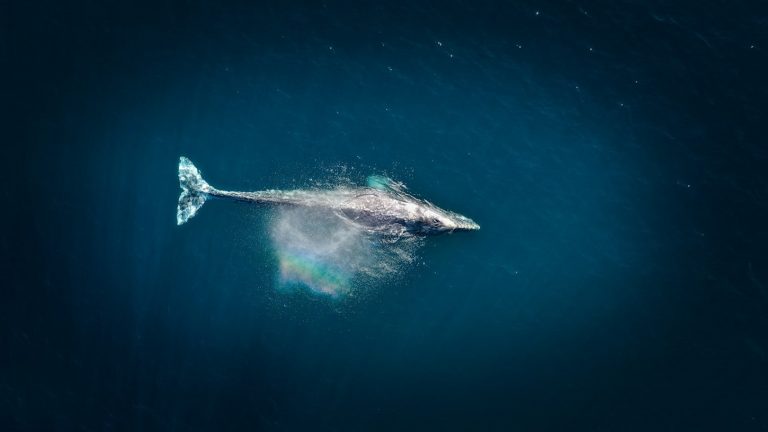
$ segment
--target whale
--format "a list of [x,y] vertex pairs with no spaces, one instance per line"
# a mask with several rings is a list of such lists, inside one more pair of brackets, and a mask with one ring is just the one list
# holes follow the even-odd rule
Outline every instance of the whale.
[[368,176],[365,186],[356,187],[343,185],[327,189],[274,190],[270,189],[252,192],[244,192],[220,190],[209,185],[203,178],[200,171],[188,158],[182,156],[179,160],[178,175],[181,190],[177,210],[177,225],[184,224],[194,217],[206,201],[213,198],[225,199],[260,205],[295,206],[332,212],[343,222],[370,233],[397,238],[407,235],[420,236],[430,236],[455,232],[480,230],[480,226],[470,218],[441,208],[423,199],[418,198],[408,193],[404,184],[380,175]]

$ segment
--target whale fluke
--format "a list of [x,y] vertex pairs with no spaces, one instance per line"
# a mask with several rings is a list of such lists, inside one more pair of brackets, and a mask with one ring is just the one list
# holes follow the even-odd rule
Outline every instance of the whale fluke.
[[195,215],[200,208],[205,202],[211,189],[207,182],[203,179],[199,171],[189,159],[184,156],[180,157],[178,172],[180,186],[182,191],[179,197],[177,211],[177,225],[182,225]]

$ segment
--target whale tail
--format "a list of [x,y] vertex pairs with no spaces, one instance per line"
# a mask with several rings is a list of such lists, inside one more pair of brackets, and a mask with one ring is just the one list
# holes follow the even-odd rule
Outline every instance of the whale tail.
[[205,202],[209,196],[212,189],[202,177],[199,171],[189,159],[184,156],[180,157],[178,172],[180,186],[182,191],[179,197],[177,211],[177,225],[182,225],[195,215]]

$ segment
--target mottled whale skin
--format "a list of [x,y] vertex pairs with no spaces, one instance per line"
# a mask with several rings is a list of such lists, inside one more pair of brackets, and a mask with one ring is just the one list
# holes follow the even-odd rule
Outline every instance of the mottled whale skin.
[[249,203],[297,206],[330,210],[343,220],[369,232],[392,236],[400,236],[406,234],[425,236],[460,231],[479,230],[479,225],[467,217],[440,208],[426,201],[414,197],[404,191],[405,187],[401,184],[381,176],[370,176],[366,187],[337,187],[332,189],[282,190],[266,190],[254,192],[240,192],[219,190],[210,186],[202,177],[199,171],[189,159],[181,156],[178,171],[180,186],[182,190],[179,198],[177,212],[177,224],[182,225],[194,216],[207,199],[213,197],[230,199]]

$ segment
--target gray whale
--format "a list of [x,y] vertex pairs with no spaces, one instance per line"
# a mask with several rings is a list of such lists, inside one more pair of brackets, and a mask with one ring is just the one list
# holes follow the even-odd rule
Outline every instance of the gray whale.
[[202,177],[200,172],[189,159],[181,156],[178,171],[179,180],[182,191],[179,198],[177,212],[177,224],[182,225],[195,215],[202,205],[210,198],[223,198],[250,203],[298,206],[330,210],[345,222],[356,226],[369,232],[398,237],[405,234],[425,236],[462,231],[478,230],[480,226],[469,218],[453,212],[442,209],[427,201],[415,197],[405,192],[405,186],[383,176],[370,176],[366,187],[354,187],[340,186],[332,189],[282,190],[266,190],[254,192],[240,192],[219,190],[210,186]]

